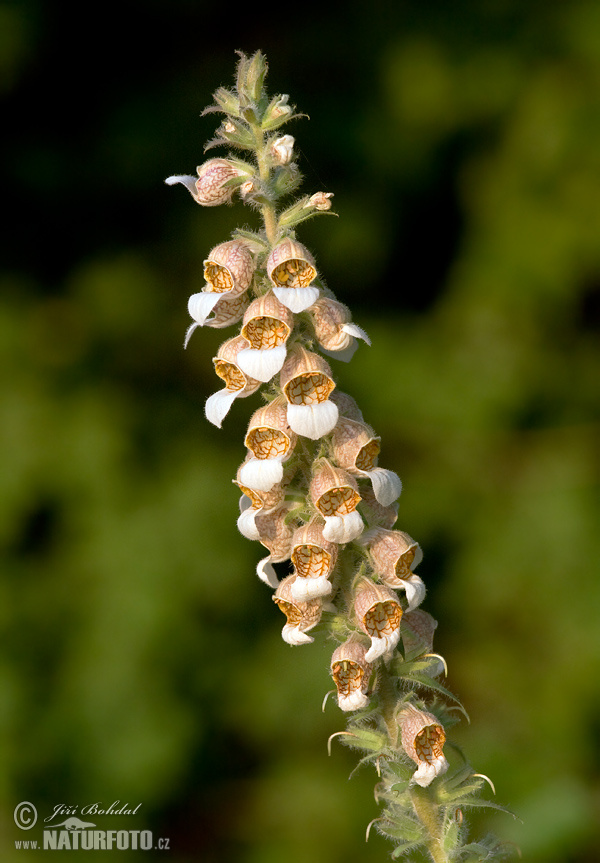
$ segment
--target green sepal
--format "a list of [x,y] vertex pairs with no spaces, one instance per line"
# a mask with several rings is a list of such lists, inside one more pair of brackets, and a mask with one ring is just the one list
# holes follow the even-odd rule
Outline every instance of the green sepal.
[[245,81],[245,88],[251,100],[258,103],[263,91],[264,82],[268,69],[268,65],[265,57],[259,49],[251,58],[246,68]]
[[234,239],[242,240],[247,243],[251,251],[256,254],[268,252],[269,248],[269,244],[266,239],[258,233],[249,230],[237,228],[232,235]]
[[239,111],[240,107],[238,98],[233,92],[220,86],[213,95],[213,98],[217,104],[209,106],[203,110],[200,116],[216,112],[220,112],[234,116],[239,118]]
[[293,227],[315,216],[322,215],[338,215],[331,210],[320,210],[315,207],[309,206],[310,196],[305,196],[280,214],[278,221],[279,228],[288,228]]
[[298,188],[303,178],[295,162],[288,165],[279,167],[275,170],[272,182],[272,187],[274,195],[278,198],[284,195],[290,194]]

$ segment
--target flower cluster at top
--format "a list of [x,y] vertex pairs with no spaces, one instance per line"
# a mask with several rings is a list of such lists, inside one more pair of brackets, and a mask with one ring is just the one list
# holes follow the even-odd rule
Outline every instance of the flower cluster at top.
[[[331,212],[331,192],[299,197],[283,208],[280,202],[296,191],[302,178],[294,158],[294,137],[281,133],[281,126],[297,117],[285,94],[269,99],[264,90],[266,61],[260,52],[248,58],[241,54],[235,90],[218,89],[207,112],[220,111],[225,117],[209,147],[224,145],[243,151],[244,157],[211,158],[198,167],[196,175],[169,176],[167,184],[183,184],[198,204],[210,207],[231,202],[236,195],[262,214],[262,229],[238,231],[210,251],[204,263],[205,288],[189,298],[190,323],[184,345],[198,327],[238,327],[237,333],[222,343],[212,363],[222,386],[206,401],[205,416],[219,428],[235,400],[262,391],[263,404],[251,415],[244,440],[246,454],[234,480],[242,493],[237,527],[245,537],[260,542],[269,553],[258,563],[257,574],[273,591],[272,598],[285,617],[282,636],[291,646],[312,643],[311,629],[325,630],[338,644],[331,658],[330,671],[341,710],[355,715],[344,742],[368,752],[364,759],[376,762],[381,780],[378,796],[389,804],[377,827],[398,842],[402,840],[397,823],[403,806],[420,834],[412,843],[438,843],[420,809],[401,795],[415,785],[424,789],[449,769],[444,752],[445,728],[454,721],[447,702],[454,697],[438,682],[446,663],[432,651],[436,620],[420,608],[426,588],[415,570],[423,557],[418,543],[396,526],[401,482],[394,472],[378,465],[380,439],[367,423],[352,396],[338,390],[328,359],[350,361],[361,340],[370,345],[367,334],[352,321],[350,312],[325,285],[312,254],[296,238],[295,227],[310,217]],[[430,820],[440,834],[455,828],[457,806]],[[273,565],[288,562],[289,573],[280,579]],[[454,783],[454,801],[461,796],[456,788],[472,774],[468,771]],[[479,785],[470,778],[467,796]]]

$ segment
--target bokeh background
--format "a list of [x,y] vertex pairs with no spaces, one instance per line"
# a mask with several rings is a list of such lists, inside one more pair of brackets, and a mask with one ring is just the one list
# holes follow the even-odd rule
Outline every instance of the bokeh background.
[[268,54],[270,92],[282,92],[312,118],[292,123],[308,191],[333,191],[338,218],[316,219],[299,232],[330,286],[372,338],[348,366],[332,361],[341,387],[352,393],[383,440],[382,462],[405,481],[398,526],[420,540],[426,556],[419,571],[430,589],[425,607],[440,620],[436,646],[449,660],[449,685],[469,708],[472,724],[453,733],[478,771],[494,778],[498,798],[523,820],[480,816],[478,824],[516,843],[529,863],[593,863],[599,859],[600,637],[598,408],[600,301],[600,5],[594,0],[454,0],[380,2],[238,8],[195,0],[125,0],[78,7],[63,0],[16,0],[0,4],[0,84],[3,100],[3,262],[0,309],[0,534],[5,558],[0,586],[0,810],[3,861],[28,863],[46,855],[14,849],[14,840],[42,837],[16,829],[12,811],[21,800],[34,801],[43,819],[58,804],[143,803],[138,815],[103,820],[102,829],[145,829],[170,839],[170,852],[113,852],[119,860],[166,859],[174,863],[369,863],[386,859],[391,848],[375,834],[364,844],[365,826],[376,814],[374,773],[365,767],[348,782],[354,756],[338,745],[327,758],[326,740],[345,723],[333,701],[321,712],[331,646],[287,647],[278,635],[284,620],[253,571],[263,549],[236,532],[237,494],[231,480],[243,456],[242,433],[258,396],[236,403],[220,432],[203,420],[203,400],[219,386],[210,359],[227,332],[200,330],[183,352],[187,297],[202,286],[202,260],[238,224],[256,225],[254,214],[240,205],[202,210],[182,188],[162,185],[168,174],[193,172],[215,127],[215,116],[198,117],[216,87],[232,82],[237,49]]

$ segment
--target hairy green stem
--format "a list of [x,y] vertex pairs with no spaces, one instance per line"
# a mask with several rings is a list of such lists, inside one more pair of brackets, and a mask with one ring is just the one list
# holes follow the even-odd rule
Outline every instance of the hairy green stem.
[[[259,172],[259,177],[264,184],[268,185],[270,178],[270,167],[264,141],[264,134],[258,125],[253,124],[252,129],[256,142],[256,147],[255,151]],[[261,205],[261,210],[267,239],[271,247],[275,245],[277,237],[277,221],[275,208],[273,204],[269,202]]]
[[395,710],[397,703],[397,694],[393,678],[383,660],[377,672],[377,691],[379,698],[381,713],[387,728],[391,748],[396,750],[398,743],[398,723],[395,714]]
[[415,813],[425,828],[430,837],[427,842],[427,848],[434,863],[448,863],[448,858],[441,844],[442,823],[439,811],[439,806],[432,800],[430,790],[415,785],[410,792],[411,799]]

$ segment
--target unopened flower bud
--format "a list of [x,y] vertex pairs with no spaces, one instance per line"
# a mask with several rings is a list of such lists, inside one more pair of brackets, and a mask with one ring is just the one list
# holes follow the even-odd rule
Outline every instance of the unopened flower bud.
[[304,205],[305,209],[310,207],[320,211],[325,211],[330,210],[332,205],[330,200],[333,196],[333,193],[317,192],[311,196],[309,200]]
[[432,713],[419,710],[411,705],[405,705],[398,714],[402,746],[407,755],[417,764],[417,768],[411,780],[422,787],[427,787],[435,777],[445,772],[448,768],[448,763],[443,753],[443,747],[446,737],[443,727]]
[[271,148],[271,155],[276,163],[282,165],[287,165],[291,162],[293,157],[294,137],[290,135],[285,135],[273,141]]
[[277,128],[287,121],[292,116],[292,107],[288,104],[289,96],[287,93],[274,98],[266,110],[261,125],[264,131],[268,131]]
[[244,176],[245,172],[240,169],[229,160],[221,158],[212,158],[197,168],[198,178],[187,175],[176,175],[168,177],[164,182],[169,185],[180,183],[186,187],[196,201],[203,206],[216,206],[230,201],[236,187],[226,185],[230,180]]

